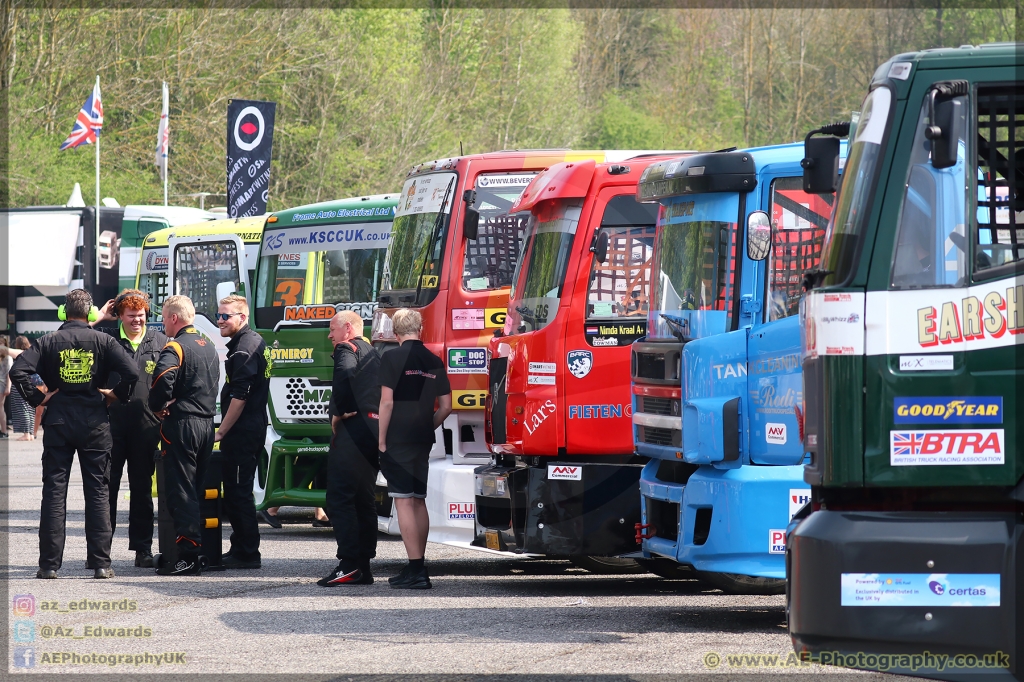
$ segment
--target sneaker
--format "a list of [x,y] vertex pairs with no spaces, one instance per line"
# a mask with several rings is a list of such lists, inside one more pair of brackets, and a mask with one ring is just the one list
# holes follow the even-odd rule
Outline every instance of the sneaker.
[[402,569],[398,575],[390,577],[388,579],[389,584],[394,584],[397,582],[401,582],[406,580],[411,570],[411,566],[407,563]]
[[141,550],[136,552],[134,566],[139,567],[150,568],[154,567],[154,560],[151,551]]
[[94,569],[94,579],[106,579],[115,577],[114,569],[111,566],[106,568],[98,568]]
[[283,527],[276,515],[271,514],[266,511],[261,511],[257,512],[257,520],[274,528],[279,529]]
[[52,569],[48,570],[39,569],[36,574],[36,578],[41,579],[57,579],[57,571]]
[[431,589],[432,585],[427,570],[424,568],[417,571],[410,570],[406,579],[399,581],[392,582],[391,587],[397,589]]
[[259,558],[252,560],[241,560],[229,552],[222,555],[222,565],[227,569],[261,569],[261,559]]
[[339,562],[339,565],[329,574],[316,583],[322,587],[328,587],[346,584],[373,584],[372,576],[366,575],[360,567],[347,572]]
[[181,558],[172,566],[163,566],[157,570],[157,574],[162,575],[176,576],[181,575],[201,575],[201,567],[198,558],[190,558],[188,559]]

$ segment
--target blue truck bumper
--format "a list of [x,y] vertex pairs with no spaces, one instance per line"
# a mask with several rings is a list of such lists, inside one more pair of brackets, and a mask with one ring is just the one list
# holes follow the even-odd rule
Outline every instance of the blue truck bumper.
[[725,470],[703,465],[683,483],[667,482],[656,478],[661,461],[652,459],[643,469],[640,480],[642,514],[648,537],[643,540],[643,555],[666,557],[701,571],[784,579],[785,575],[785,531],[790,519],[810,491],[803,481],[803,466],[746,466]]

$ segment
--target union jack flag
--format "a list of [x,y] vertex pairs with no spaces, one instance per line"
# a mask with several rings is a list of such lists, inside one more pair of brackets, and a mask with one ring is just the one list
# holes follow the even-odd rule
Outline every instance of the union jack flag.
[[95,142],[102,128],[103,122],[103,110],[101,100],[99,80],[98,77],[92,92],[79,111],[71,132],[67,139],[60,145],[60,150],[73,148],[83,144],[91,144]]
[[924,442],[924,433],[895,431],[891,433],[892,439],[891,445],[893,455],[919,455],[922,446]]

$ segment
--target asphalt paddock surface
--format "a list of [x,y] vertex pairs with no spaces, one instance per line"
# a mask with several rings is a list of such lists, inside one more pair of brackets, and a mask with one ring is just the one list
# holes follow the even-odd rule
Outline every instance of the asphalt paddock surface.
[[[85,567],[84,500],[79,471],[73,470],[68,497],[68,537],[59,580],[37,581],[41,441],[20,443],[3,440],[4,533],[0,535],[6,573],[6,656],[9,673],[64,680],[156,677],[160,679],[291,680],[539,680],[590,679],[603,681],[653,679],[780,680],[796,674],[840,680],[901,679],[822,666],[793,664],[782,597],[729,596],[693,580],[665,580],[649,574],[618,577],[592,575],[564,561],[516,560],[431,544],[426,553],[434,589],[427,591],[390,590],[386,580],[404,565],[404,551],[399,539],[381,535],[373,568],[376,584],[322,589],[314,582],[336,565],[331,529],[311,528],[311,509],[282,509],[282,530],[261,526],[263,569],[203,573],[201,577],[160,577],[151,569],[135,568],[126,542],[128,500],[121,500],[112,554],[116,578],[96,581]],[[743,663],[727,661],[730,654],[778,655],[778,662]]]

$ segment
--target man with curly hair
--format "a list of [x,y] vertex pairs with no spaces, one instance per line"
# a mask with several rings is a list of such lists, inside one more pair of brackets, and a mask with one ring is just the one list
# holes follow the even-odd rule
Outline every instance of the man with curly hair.
[[110,519],[112,532],[116,531],[118,496],[123,473],[127,463],[129,495],[128,549],[135,552],[135,567],[153,567],[152,549],[154,512],[151,483],[154,470],[154,454],[158,447],[160,422],[148,405],[149,390],[157,358],[169,339],[161,332],[147,326],[150,304],[148,294],[136,289],[124,289],[117,298],[108,301],[101,310],[99,319],[90,323],[94,325],[102,321],[117,321],[117,327],[103,327],[137,364],[140,378],[126,403],[111,403],[109,408],[112,442],[109,476]]

